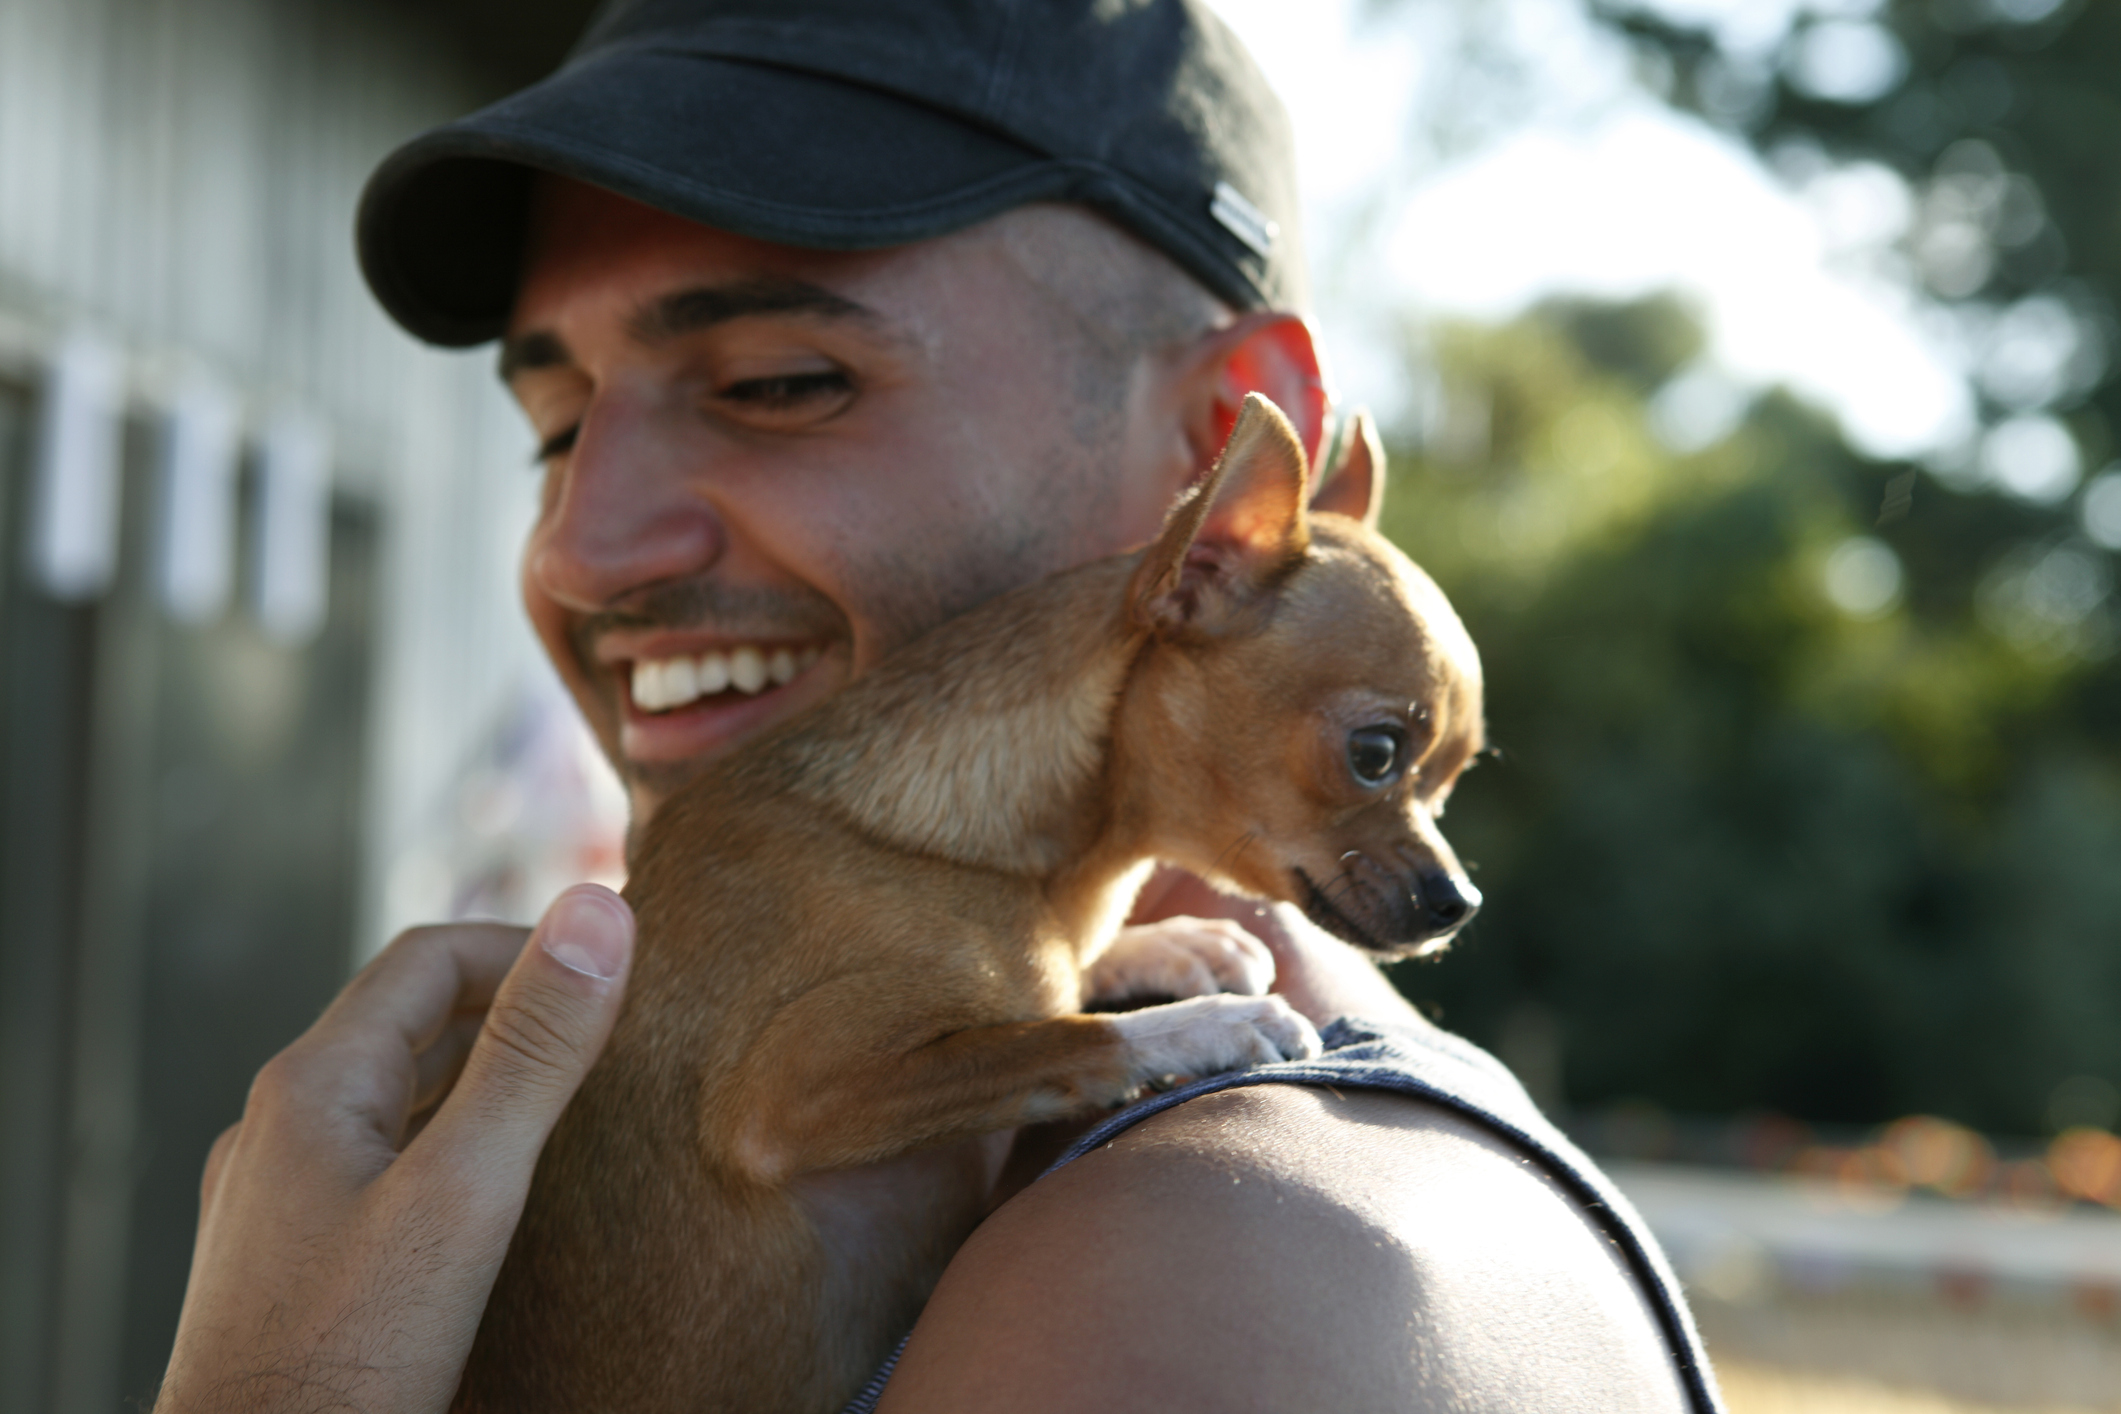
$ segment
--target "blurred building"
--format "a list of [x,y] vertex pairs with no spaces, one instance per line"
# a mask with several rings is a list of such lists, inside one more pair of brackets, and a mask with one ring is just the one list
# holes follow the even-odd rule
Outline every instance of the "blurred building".
[[251,1073],[313,1018],[358,960],[408,920],[474,912],[521,915],[566,878],[607,866],[613,807],[514,607],[513,560],[536,495],[527,439],[483,355],[446,356],[415,346],[373,308],[352,262],[351,220],[360,185],[378,157],[411,133],[495,95],[553,62],[590,8],[581,0],[0,0],[0,795],[0,1347],[0,1409],[109,1412],[152,1400],[182,1293],[205,1150],[238,1113]]

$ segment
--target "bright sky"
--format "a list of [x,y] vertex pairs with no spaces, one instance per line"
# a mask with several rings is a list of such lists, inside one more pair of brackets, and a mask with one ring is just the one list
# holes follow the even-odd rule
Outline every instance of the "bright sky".
[[[1485,118],[1480,139],[1454,157],[1421,150],[1421,113],[1450,113],[1458,101],[1437,28],[1458,7],[1408,0],[1382,7],[1357,0],[1211,0],[1247,43],[1290,108],[1297,132],[1312,264],[1321,272],[1318,313],[1329,355],[1349,396],[1386,412],[1408,405],[1394,321],[1404,312],[1502,319],[1555,291],[1626,297],[1672,288],[1693,297],[1707,320],[1713,364],[1744,385],[1785,384],[1838,416],[1855,444],[1878,455],[1911,455],[1960,442],[1972,426],[1973,401],[1946,345],[1929,337],[1906,282],[1893,276],[1888,249],[1908,221],[1906,188],[1879,168],[1832,171],[1797,193],[1740,144],[1637,89],[1619,46],[1587,24],[1574,0],[1485,0],[1474,9],[1513,17],[1496,26],[1537,58],[1538,72],[1518,78],[1517,112]],[[1777,32],[1789,5],[1725,8],[1755,21],[1776,10]]]

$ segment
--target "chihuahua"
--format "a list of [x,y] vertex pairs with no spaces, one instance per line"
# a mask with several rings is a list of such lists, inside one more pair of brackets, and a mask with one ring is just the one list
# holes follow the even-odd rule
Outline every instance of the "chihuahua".
[[719,1410],[831,1413],[850,1398],[911,1322],[994,1186],[978,1137],[1110,1108],[1171,1079],[1317,1054],[1317,1033],[1278,996],[1216,993],[1119,1013],[1085,1014],[1092,971],[1108,991],[1157,974],[1158,929],[1126,929],[1133,959],[1108,955],[1144,876],[1162,861],[1249,896],[1295,904],[1324,929],[1378,955],[1433,950],[1468,919],[1479,899],[1434,821],[1482,737],[1481,678],[1475,649],[1440,590],[1374,529],[1383,456],[1367,426],[1310,509],[1306,455],[1278,409],[1248,396],[1215,469],[1177,502],[1155,543],[1004,594],[914,642],[843,691],[695,779],[659,809],[638,838],[627,895],[640,925],[628,1000],[606,1050],[552,1135],[476,1341],[456,1408],[491,1412]]

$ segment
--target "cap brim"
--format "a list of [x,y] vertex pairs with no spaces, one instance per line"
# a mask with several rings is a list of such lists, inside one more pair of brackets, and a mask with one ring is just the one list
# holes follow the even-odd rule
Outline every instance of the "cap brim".
[[540,171],[577,179],[735,234],[809,248],[868,249],[908,243],[958,229],[1029,200],[1069,199],[1104,176],[934,110],[869,88],[788,69],[657,48],[631,46],[589,55],[528,90],[409,143],[379,168],[364,191],[356,227],[361,268],[380,303],[411,332],[435,344],[465,348],[497,337],[505,330],[519,277],[533,179]]

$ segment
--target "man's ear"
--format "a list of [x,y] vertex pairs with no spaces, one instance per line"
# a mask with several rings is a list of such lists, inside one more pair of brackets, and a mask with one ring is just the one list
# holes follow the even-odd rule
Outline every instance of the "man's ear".
[[1317,478],[1319,484],[1309,503],[1312,510],[1343,514],[1374,530],[1378,523],[1385,487],[1386,457],[1381,440],[1367,409],[1354,411],[1340,440],[1338,460]]
[[1309,479],[1305,453],[1292,426],[1273,403],[1256,392],[1245,395],[1226,446],[1208,475],[1178,500],[1159,535],[1134,572],[1128,591],[1129,610],[1139,627],[1164,635],[1188,628],[1212,632],[1275,583],[1306,551],[1310,540],[1304,500]]
[[1272,402],[1289,422],[1308,458],[1320,453],[1327,410],[1320,361],[1310,328],[1297,315],[1255,310],[1205,335],[1191,353],[1187,381],[1186,433],[1196,466],[1206,466],[1230,438],[1246,395],[1257,392]]

